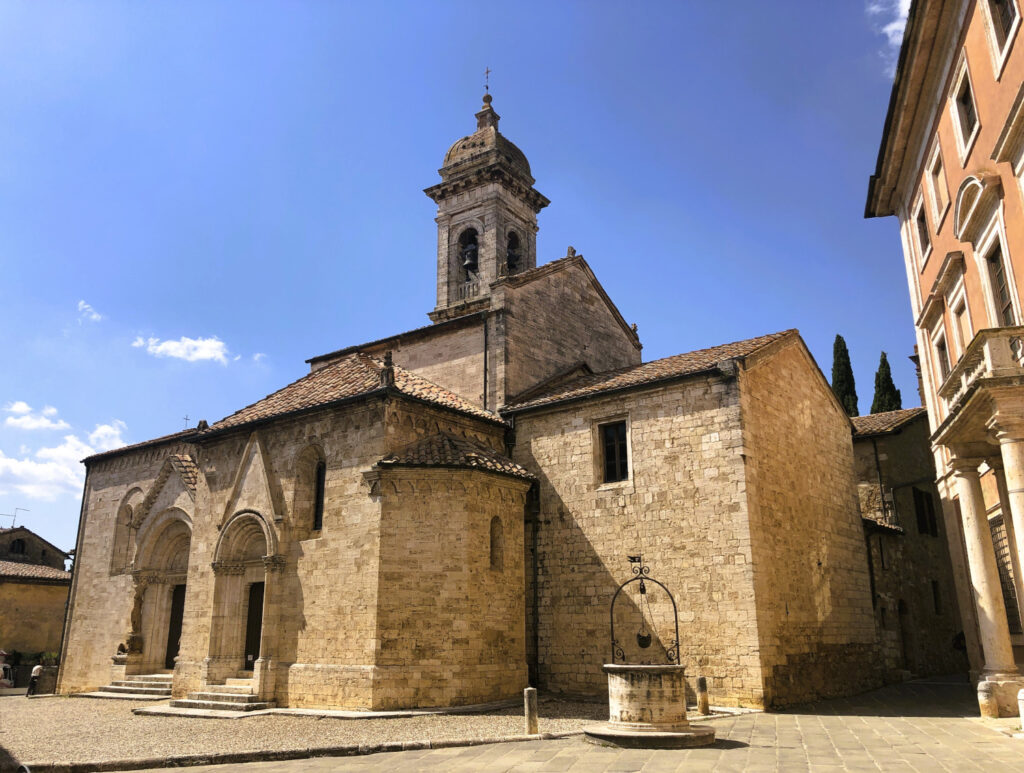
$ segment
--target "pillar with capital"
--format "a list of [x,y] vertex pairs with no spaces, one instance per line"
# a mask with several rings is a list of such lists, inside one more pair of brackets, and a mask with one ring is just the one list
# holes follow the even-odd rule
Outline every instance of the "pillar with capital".
[[1017,715],[1016,694],[1024,685],[1024,679],[1019,672],[1015,662],[999,578],[994,549],[985,508],[978,467],[982,459],[954,458],[951,464],[957,483],[965,543],[979,629],[979,637],[984,659],[984,666],[979,684],[979,703],[983,715],[1012,716]]

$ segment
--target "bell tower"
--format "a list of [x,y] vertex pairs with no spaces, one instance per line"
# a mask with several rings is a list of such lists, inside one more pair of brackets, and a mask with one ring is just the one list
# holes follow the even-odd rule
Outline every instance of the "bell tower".
[[435,323],[488,307],[491,283],[536,266],[537,213],[551,202],[535,189],[528,161],[520,149],[498,132],[499,115],[491,107],[492,96],[488,93],[483,98],[483,107],[476,114],[477,128],[474,133],[458,140],[449,148],[439,173],[443,181],[424,191],[438,205],[437,278],[437,305],[429,316]]

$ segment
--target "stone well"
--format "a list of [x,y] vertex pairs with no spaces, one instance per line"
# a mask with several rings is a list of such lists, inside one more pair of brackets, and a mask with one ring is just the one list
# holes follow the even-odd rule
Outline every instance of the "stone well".
[[710,745],[715,741],[715,731],[711,726],[689,724],[686,713],[686,700],[685,667],[680,665],[652,665],[604,664],[603,669],[608,676],[610,717],[608,722],[583,728],[588,741],[610,745],[639,748],[680,748]]

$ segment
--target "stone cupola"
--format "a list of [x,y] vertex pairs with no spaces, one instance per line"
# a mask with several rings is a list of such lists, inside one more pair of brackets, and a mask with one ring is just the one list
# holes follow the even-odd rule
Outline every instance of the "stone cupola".
[[492,96],[485,93],[481,110],[476,113],[477,127],[475,133],[457,140],[449,149],[439,172],[443,181],[424,191],[438,205],[437,304],[430,317],[437,322],[487,307],[491,282],[536,266],[537,213],[550,202],[533,187],[534,181],[526,155],[498,131],[499,116],[491,106]]

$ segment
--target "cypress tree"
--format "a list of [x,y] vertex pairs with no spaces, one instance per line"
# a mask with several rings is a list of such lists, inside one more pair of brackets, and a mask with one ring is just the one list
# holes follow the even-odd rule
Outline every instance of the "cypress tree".
[[900,391],[896,388],[892,379],[890,366],[888,362],[886,353],[882,350],[878,369],[875,375],[875,390],[871,409],[871,413],[877,413],[898,410],[902,408],[901,396]]
[[837,334],[835,339],[833,351],[832,390],[849,416],[859,416],[853,371],[847,346],[842,336]]

